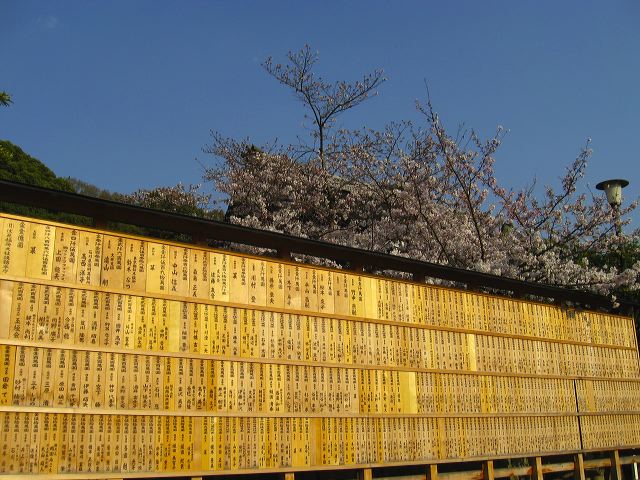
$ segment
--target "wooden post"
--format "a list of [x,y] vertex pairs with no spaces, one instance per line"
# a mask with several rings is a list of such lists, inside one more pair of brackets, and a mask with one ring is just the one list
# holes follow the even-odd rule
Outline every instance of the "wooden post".
[[493,460],[488,460],[482,463],[483,480],[494,480],[494,465]]
[[286,260],[291,260],[291,252],[287,249],[282,248],[277,250],[277,254],[278,258]]
[[192,234],[192,242],[197,245],[200,246],[208,246],[207,239],[207,238],[203,233]]
[[364,272],[364,266],[361,264],[357,262],[351,262],[349,266],[351,271],[359,273]]
[[531,458],[532,468],[532,478],[536,480],[543,480],[542,459],[538,456],[532,459]]
[[611,466],[610,475],[610,480],[621,480],[623,479],[621,471],[621,466],[619,452],[618,450],[615,450],[610,453]]
[[96,229],[106,229],[107,227],[107,221],[105,218],[101,217],[94,217],[92,220],[92,227]]
[[373,476],[372,475],[372,469],[368,468],[364,468],[366,469],[359,470],[358,473],[358,480],[372,480]]
[[466,284],[466,289],[471,292],[477,291],[481,291],[480,290],[478,283],[469,281]]
[[584,463],[584,458],[582,453],[579,453],[574,456],[574,476],[575,480],[585,480]]
[[516,289],[514,289],[513,292],[513,296],[518,299],[524,299],[526,294],[525,293],[524,291]]
[[437,464],[433,464],[428,466],[426,477],[427,480],[438,480],[438,469]]

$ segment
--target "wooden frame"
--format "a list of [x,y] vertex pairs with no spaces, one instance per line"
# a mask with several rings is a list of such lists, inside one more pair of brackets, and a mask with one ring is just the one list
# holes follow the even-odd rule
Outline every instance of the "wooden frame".
[[[483,461],[484,478],[498,478],[503,472],[492,465],[497,458],[534,457],[533,472],[540,478],[547,467],[540,458],[544,455],[639,447],[640,374],[633,322],[627,317],[595,312],[566,310],[559,307],[283,261],[0,214],[0,344],[6,381],[0,387],[0,433],[20,445],[0,458],[0,474],[28,473],[48,478],[90,478],[238,474],[362,468],[363,479],[373,477],[372,468],[393,465],[427,465],[430,477],[438,476],[437,462]],[[619,472],[620,457],[614,452],[609,463]]]

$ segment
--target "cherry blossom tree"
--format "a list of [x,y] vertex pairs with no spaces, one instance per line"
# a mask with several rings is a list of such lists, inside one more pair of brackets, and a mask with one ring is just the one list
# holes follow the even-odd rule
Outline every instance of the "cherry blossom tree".
[[[622,263],[602,261],[625,244],[638,243],[638,231],[629,236],[615,234],[615,218],[604,198],[589,191],[582,182],[591,152],[588,142],[559,179],[557,187],[545,187],[543,196],[537,196],[535,183],[518,192],[499,183],[494,172],[495,155],[505,137],[505,130],[499,126],[490,138],[482,139],[472,130],[461,130],[454,136],[447,132],[431,101],[417,105],[424,121],[392,123],[381,130],[335,130],[316,153],[300,159],[297,146],[257,148],[247,140],[236,140],[214,133],[212,143],[204,150],[217,158],[204,177],[227,197],[227,221],[459,267],[521,279],[606,293],[619,290],[636,291],[639,285],[640,262]],[[304,97],[309,82],[314,82],[308,48],[300,54],[290,54],[291,66],[274,68],[267,60],[266,69],[288,87],[298,86],[296,92],[313,112],[313,104],[342,104],[343,95],[316,85],[318,96]],[[319,109],[314,121],[318,129],[328,110]],[[632,202],[619,213],[624,220],[637,205]],[[362,87],[369,91],[380,82],[374,77]],[[294,72],[307,72],[296,78]]]
[[212,195],[208,193],[203,193],[201,185],[190,185],[186,187],[179,182],[176,186],[157,187],[153,189],[141,189],[129,194],[121,195],[122,201],[139,206],[192,216],[215,219],[222,219],[222,212],[218,209],[211,208],[211,201]]
[[267,73],[294,92],[295,97],[311,112],[304,118],[310,118],[314,127],[312,137],[318,144],[311,147],[303,145],[300,154],[305,157],[310,154],[317,155],[320,159],[323,166],[326,146],[326,138],[337,117],[344,112],[360,104],[373,96],[377,95],[376,89],[385,81],[382,70],[377,70],[363,76],[362,80],[351,83],[344,81],[327,82],[316,74],[313,69],[318,59],[318,53],[312,51],[309,45],[305,45],[302,49],[297,52],[290,51],[287,55],[288,63],[284,64],[276,64],[270,56],[262,65]]

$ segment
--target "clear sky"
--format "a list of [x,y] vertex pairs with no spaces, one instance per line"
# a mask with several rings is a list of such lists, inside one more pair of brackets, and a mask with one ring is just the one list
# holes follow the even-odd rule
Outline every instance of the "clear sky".
[[12,94],[15,105],[0,110],[0,137],[16,143],[63,176],[73,176],[111,190],[129,192],[141,187],[200,182],[202,165],[212,161],[201,149],[208,143],[210,129],[235,137],[250,137],[257,145],[276,138],[285,144],[304,134],[302,107],[259,66],[269,54],[278,59],[308,43],[320,53],[319,71],[328,79],[355,79],[374,68],[383,68],[388,81],[380,88],[380,96],[341,117],[342,125],[380,127],[390,120],[418,119],[414,101],[425,97],[424,80],[428,82],[435,107],[450,127],[462,122],[487,136],[499,124],[511,130],[497,156],[497,178],[509,185],[519,188],[536,176],[539,183],[553,183],[590,137],[594,153],[586,178],[591,187],[601,179],[623,177],[632,182],[625,192],[627,200],[640,194],[638,136],[640,132],[640,4],[637,0],[603,1],[307,1],[111,1],[71,0],[63,1],[0,0],[0,89]]

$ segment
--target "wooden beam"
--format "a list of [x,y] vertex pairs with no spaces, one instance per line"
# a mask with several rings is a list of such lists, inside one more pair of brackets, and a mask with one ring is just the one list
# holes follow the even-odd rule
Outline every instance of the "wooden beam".
[[611,462],[610,458],[601,458],[597,459],[584,460],[584,470],[590,470],[602,468],[608,468],[611,466]]
[[458,268],[377,252],[278,233],[250,228],[228,223],[155,210],[76,194],[0,180],[0,200],[30,206],[91,217],[100,217],[110,221],[175,232],[190,235],[201,232],[212,240],[228,241],[276,250],[287,248],[292,252],[330,259],[351,264],[357,263],[373,267],[379,270],[394,270],[402,272],[423,272],[426,276],[463,283],[470,283],[503,291],[521,291],[534,296],[567,300],[575,303],[611,309],[611,301],[607,296],[549,285],[533,283],[485,273]]
[[585,480],[584,462],[584,458],[582,453],[574,455],[574,480]]
[[494,465],[493,460],[488,460],[482,463],[483,479],[486,480],[493,480],[495,479],[494,472]]
[[288,472],[283,474],[283,480],[295,480],[295,473],[293,472]]
[[438,480],[438,468],[437,464],[433,464],[428,466],[426,475],[426,479],[429,480]]
[[[531,475],[532,471],[532,467],[526,466],[517,467],[511,466],[513,467],[498,468],[494,468],[494,478],[515,478],[522,477],[526,476],[527,478]],[[466,480],[470,478],[482,478],[482,469],[476,476],[472,476],[477,473],[474,471],[470,471],[470,476]]]
[[628,456],[621,456],[620,459],[620,463],[623,465],[627,465],[635,463],[640,462],[640,456],[638,455],[632,455]]
[[615,450],[610,453],[611,466],[610,473],[610,480],[622,480],[621,466],[619,452],[618,450]]
[[542,459],[540,456],[537,456],[531,459],[532,469],[532,478],[536,480],[543,480],[543,476]]

